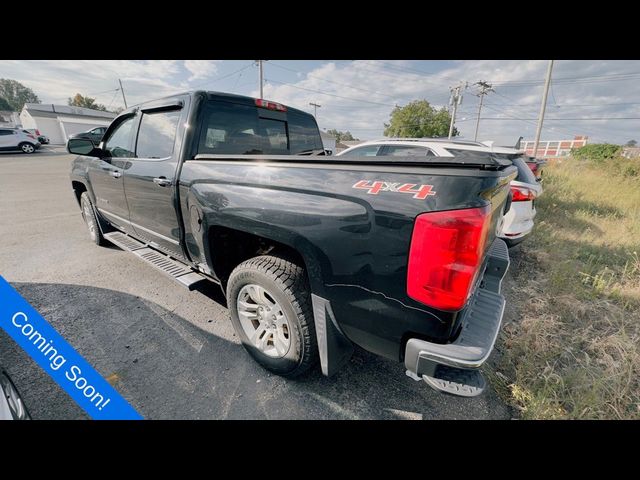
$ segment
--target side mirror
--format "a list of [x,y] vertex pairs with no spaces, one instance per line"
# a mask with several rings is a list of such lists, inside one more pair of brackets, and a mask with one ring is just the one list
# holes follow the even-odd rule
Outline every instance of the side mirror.
[[67,144],[67,148],[68,152],[73,154],[90,156],[101,157],[103,151],[96,147],[94,143],[90,139],[77,138],[73,138],[68,140]]

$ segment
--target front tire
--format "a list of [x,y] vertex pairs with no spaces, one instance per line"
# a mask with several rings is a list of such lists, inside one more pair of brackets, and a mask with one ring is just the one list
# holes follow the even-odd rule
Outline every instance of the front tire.
[[107,242],[104,238],[100,229],[96,215],[89,196],[87,192],[82,192],[80,200],[82,216],[88,228],[90,237],[95,244],[99,246],[104,246]]
[[318,362],[318,352],[311,303],[310,290],[304,268],[284,258],[271,255],[264,255],[247,260],[236,267],[231,274],[227,286],[227,299],[234,328],[245,348],[259,364],[273,373],[287,377],[294,377],[302,374]]
[[35,152],[35,146],[32,144],[27,142],[23,142],[19,144],[19,146],[20,150],[24,153],[30,154]]

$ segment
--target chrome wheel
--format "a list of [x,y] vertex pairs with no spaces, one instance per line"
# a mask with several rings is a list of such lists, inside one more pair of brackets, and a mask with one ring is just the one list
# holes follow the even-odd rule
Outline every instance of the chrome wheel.
[[83,199],[82,204],[82,214],[85,221],[89,230],[89,234],[94,241],[96,237],[96,226],[93,220],[93,213],[90,206],[88,202]]
[[31,144],[23,144],[21,147],[22,151],[25,153],[32,153],[36,150],[35,149]]
[[283,310],[273,295],[261,286],[256,284],[247,284],[241,289],[237,298],[237,308],[238,316],[244,332],[252,345],[269,357],[278,358],[285,357],[291,346],[291,328]]

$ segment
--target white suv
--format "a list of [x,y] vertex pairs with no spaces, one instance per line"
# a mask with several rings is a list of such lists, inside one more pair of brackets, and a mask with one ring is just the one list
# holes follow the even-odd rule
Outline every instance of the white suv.
[[512,196],[509,210],[505,213],[498,236],[506,241],[507,245],[512,246],[522,241],[533,229],[536,212],[535,207],[535,200],[542,192],[542,188],[525,162],[523,152],[512,148],[502,147],[494,147],[492,142],[481,143],[472,141],[439,139],[409,138],[388,139],[364,142],[338,153],[337,156],[396,156],[457,157],[478,152],[490,153],[501,160],[511,161],[518,169],[518,175],[515,180],[511,182],[511,192]]
[[21,129],[9,128],[0,128],[0,151],[21,151],[25,153],[32,153],[39,149],[41,145],[36,136],[22,131]]

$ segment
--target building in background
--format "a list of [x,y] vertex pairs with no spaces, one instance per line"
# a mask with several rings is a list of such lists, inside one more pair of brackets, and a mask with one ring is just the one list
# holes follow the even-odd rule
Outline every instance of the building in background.
[[79,107],[60,105],[26,103],[20,115],[20,119],[23,129],[38,129],[42,135],[49,136],[51,144],[66,144],[69,135],[86,131],[99,126],[108,126],[118,114]]
[[12,128],[20,126],[20,118],[18,112],[8,111],[0,111],[0,127],[5,127]]
[[584,146],[588,143],[588,136],[575,136],[573,140],[540,141],[538,146],[537,155],[533,151],[535,142],[532,140],[522,140],[521,144],[521,148],[528,155],[541,158],[548,158],[568,156],[572,148],[578,148]]

